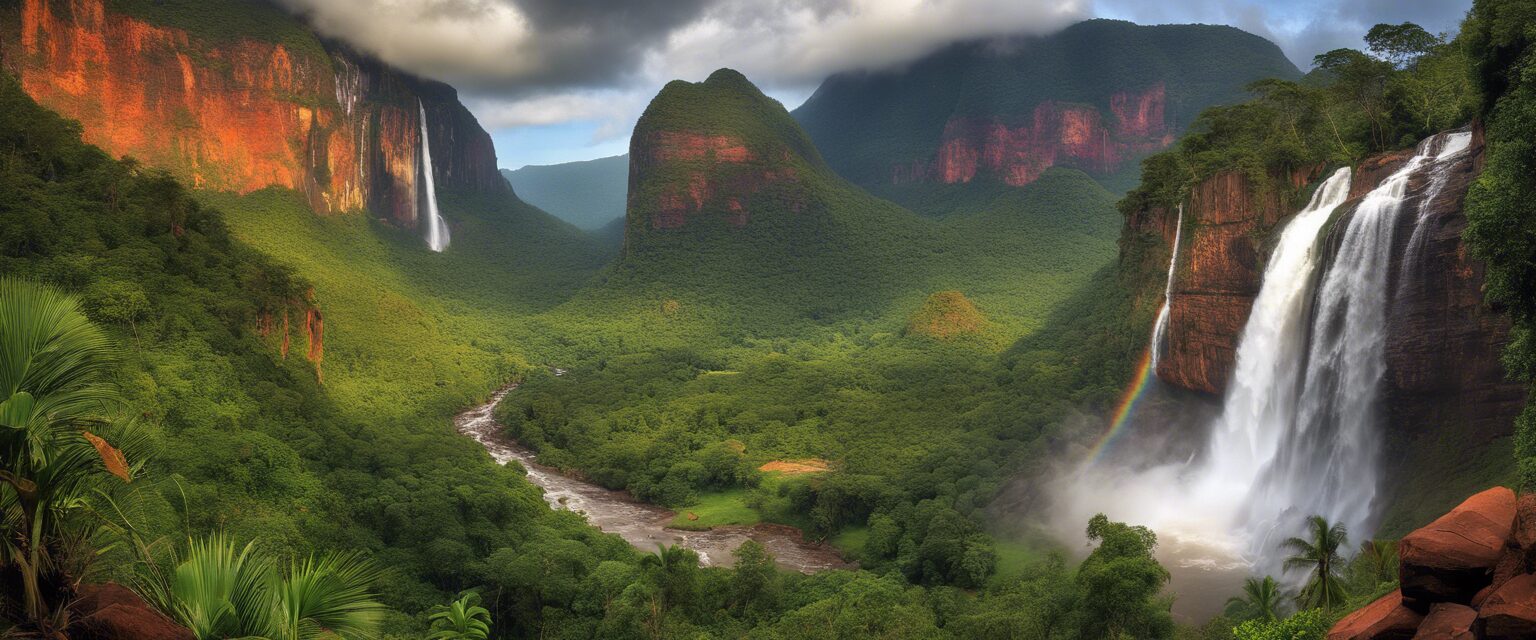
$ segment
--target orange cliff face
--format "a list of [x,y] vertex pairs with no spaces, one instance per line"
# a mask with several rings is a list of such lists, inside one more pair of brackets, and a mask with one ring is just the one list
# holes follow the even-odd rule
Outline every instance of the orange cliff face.
[[468,118],[471,130],[464,130],[467,114],[449,90],[411,79],[346,51],[296,53],[285,46],[253,39],[209,44],[185,32],[108,11],[103,0],[23,0],[14,18],[0,12],[0,60],[36,101],[82,124],[84,138],[115,156],[130,156],[150,166],[164,168],[194,187],[243,193],[274,186],[302,191],[317,213],[338,213],[373,208],[377,214],[409,227],[416,222],[416,183],[420,173],[420,124],[416,100],[425,102],[432,126],[438,183],[447,188],[500,189],[488,135]]
[[[749,223],[753,200],[774,186],[799,184],[798,172],[788,162],[788,152],[755,153],[740,137],[681,131],[660,131],[632,145],[631,178],[631,209],[643,212],[652,229],[679,229],[699,215],[712,212],[722,216],[731,226],[742,227]],[[804,209],[804,198],[792,195],[785,198],[787,207],[793,213]],[[658,194],[651,198],[649,189],[634,190],[637,185],[646,185],[658,182]]]
[[1023,125],[1011,126],[997,116],[981,118],[957,117],[947,122],[936,157],[931,161],[914,161],[893,166],[892,183],[940,182],[945,184],[966,183],[984,175],[1013,186],[1024,186],[1036,180],[1047,169],[1061,164],[1096,173],[1111,173],[1121,168],[1128,159],[1168,147],[1174,141],[1165,120],[1166,90],[1161,83],[1137,93],[1123,92],[1111,96],[1107,117],[1099,107],[1046,101],[1038,104]]

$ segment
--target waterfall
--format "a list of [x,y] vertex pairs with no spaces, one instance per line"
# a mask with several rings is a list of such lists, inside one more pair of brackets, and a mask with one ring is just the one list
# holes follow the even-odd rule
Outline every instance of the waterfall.
[[1296,415],[1282,435],[1247,503],[1247,525],[1258,551],[1266,551],[1282,537],[1300,531],[1303,518],[1316,514],[1345,525],[1355,542],[1373,533],[1380,452],[1380,395],[1386,370],[1385,347],[1390,271],[1395,234],[1412,175],[1437,159],[1433,154],[1447,136],[1435,136],[1421,143],[1415,155],[1362,199],[1339,237],[1336,255],[1319,282],[1311,323],[1310,343],[1305,350],[1277,356],[1305,362],[1306,367],[1296,405]]
[[[1334,214],[1349,197],[1352,173],[1347,167],[1334,172],[1313,194],[1308,204],[1280,230],[1237,347],[1235,366],[1218,417],[1212,421],[1206,444],[1188,461],[1117,461],[1114,467],[1087,465],[1063,481],[1052,525],[1065,536],[1080,535],[1081,523],[1096,512],[1150,527],[1167,541],[1163,552],[1170,567],[1250,571],[1280,576],[1280,539],[1302,534],[1307,516],[1320,515],[1347,528],[1352,546],[1375,532],[1383,437],[1381,403],[1386,372],[1386,328],[1391,303],[1397,228],[1407,229],[1404,213],[1418,213],[1421,228],[1428,208],[1449,180],[1451,160],[1466,152],[1470,138],[1458,133],[1437,135],[1421,143],[1412,158],[1363,197],[1347,217]],[[1410,184],[1425,196],[1407,206]]]
[[427,217],[427,242],[432,251],[443,252],[449,244],[449,231],[439,212],[436,195],[426,112],[422,103],[418,100],[421,123],[421,152],[424,180]]
[[1155,324],[1150,351],[1150,367],[1152,371],[1156,370],[1162,354],[1166,347],[1166,337],[1170,320],[1172,295],[1183,223],[1184,206],[1182,201],[1178,206],[1175,235],[1172,243],[1170,260],[1165,283],[1165,298]]
[[[1472,135],[1469,131],[1459,131],[1445,135],[1439,149],[1435,154],[1429,185],[1424,188],[1424,195],[1418,203],[1418,212],[1413,231],[1404,254],[1400,274],[1398,288],[1400,292],[1411,283],[1419,281],[1414,275],[1417,271],[1419,260],[1427,241],[1429,222],[1433,204],[1449,181],[1451,168],[1456,164],[1448,161],[1456,158],[1470,147]],[[1432,144],[1436,138],[1431,138],[1427,144]]]

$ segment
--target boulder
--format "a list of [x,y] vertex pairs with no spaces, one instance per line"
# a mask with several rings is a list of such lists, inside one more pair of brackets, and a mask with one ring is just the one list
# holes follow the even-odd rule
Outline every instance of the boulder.
[[71,607],[77,619],[68,631],[71,640],[196,640],[190,630],[180,626],[150,606],[129,589],[117,584],[109,583],[100,585],[83,585],[78,597]]
[[1480,608],[1489,596],[1510,580],[1519,575],[1526,573],[1525,551],[1511,543],[1506,546],[1499,560],[1496,564],[1490,579],[1490,584],[1482,589],[1472,598],[1470,605],[1474,608]]
[[1327,636],[1327,640],[1412,640],[1425,616],[1405,606],[1401,591],[1394,591],[1342,619],[1331,628]]
[[1401,590],[1405,604],[1418,611],[1427,612],[1431,605],[1438,602],[1469,603],[1478,592],[1491,584],[1494,571],[1514,534],[1516,515],[1516,501],[1513,490],[1497,487],[1472,496],[1444,516],[1404,537],[1399,544]]
[[1477,620],[1478,612],[1470,607],[1451,603],[1437,603],[1431,607],[1429,614],[1424,618],[1412,640],[1475,640],[1472,628]]
[[1478,637],[1487,640],[1507,640],[1536,638],[1536,575],[1524,574],[1510,580],[1487,598],[1479,612],[1476,628]]

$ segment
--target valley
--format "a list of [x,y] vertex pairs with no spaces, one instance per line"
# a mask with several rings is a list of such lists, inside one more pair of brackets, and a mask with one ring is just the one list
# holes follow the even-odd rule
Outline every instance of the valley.
[[[439,82],[404,51],[349,37],[327,5],[259,0],[16,0],[0,8],[0,343],[0,447],[0,511],[10,532],[0,554],[0,634],[77,638],[660,638],[1387,639],[1446,624],[1467,638],[1525,638],[1532,470],[1529,416],[1531,157],[1531,12],[1524,0],[1475,0],[1458,34],[1385,23],[1298,68],[1281,45],[1233,27],[1082,20],[1045,31],[958,36],[892,65],[821,72],[803,105],[781,103],[774,73],[717,66],[647,87],[623,156],[509,172],[499,132],[524,114],[488,109],[484,82]],[[305,583],[332,590],[303,601]]]

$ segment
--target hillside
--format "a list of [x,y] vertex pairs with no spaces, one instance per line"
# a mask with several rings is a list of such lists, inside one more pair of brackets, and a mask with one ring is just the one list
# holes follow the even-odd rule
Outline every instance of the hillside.
[[1133,186],[1138,159],[1168,146],[1206,106],[1244,100],[1246,84],[1267,77],[1294,78],[1300,74],[1273,43],[1230,27],[1195,25],[1140,26],[1118,21],[1090,20],[1049,36],[955,44],[896,71],[845,73],[828,78],[794,114],[838,173],[872,192],[930,214],[931,185],[967,184],[986,191],[1029,184],[1051,166],[1069,166],[1089,172],[1113,192]]
[[522,200],[542,209],[557,217],[585,230],[594,231],[624,217],[628,177],[629,161],[628,154],[593,160],[541,166],[532,165],[513,170],[502,169],[502,174]]

